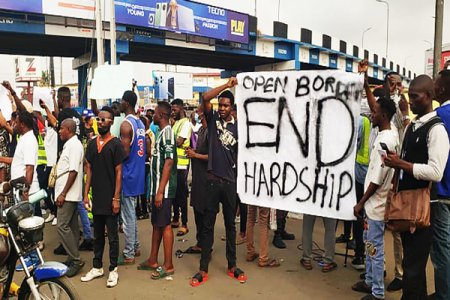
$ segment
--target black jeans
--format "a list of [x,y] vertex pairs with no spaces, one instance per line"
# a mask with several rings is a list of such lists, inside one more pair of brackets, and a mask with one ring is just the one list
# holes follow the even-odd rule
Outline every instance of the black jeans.
[[[365,247],[363,238],[364,228],[364,220],[361,218],[359,218],[355,221],[344,221],[344,236],[348,239],[350,238],[350,234],[353,228],[353,237],[355,241],[355,257],[365,258]],[[364,185],[358,182],[355,182],[356,198],[358,203],[364,194]]]
[[219,203],[222,203],[222,209],[226,233],[226,256],[228,263],[228,268],[230,269],[236,267],[236,229],[235,225],[236,207],[236,183],[223,180],[217,180],[207,182],[207,190],[208,200],[207,198],[203,219],[203,226],[200,239],[202,250],[200,262],[200,270],[208,273],[208,266],[211,259],[211,251],[214,241],[214,228],[216,220],[216,216],[219,210]]
[[181,210],[182,225],[187,225],[188,220],[187,207],[188,188],[187,183],[188,169],[184,169],[182,170],[177,170],[177,186],[175,200],[173,203],[173,221],[178,223],[180,211]]
[[118,215],[93,215],[94,235],[94,251],[93,268],[102,268],[102,264],[103,254],[105,246],[105,226],[106,226],[109,243],[109,254],[110,262],[109,271],[115,270],[113,269],[117,267],[117,265],[119,254],[119,243],[118,228],[117,224],[118,220]]
[[[355,240],[356,247],[355,248],[355,257],[365,258],[365,246],[363,238],[364,228],[364,221],[362,218],[358,218],[357,220],[352,222],[353,228],[353,236]],[[355,187],[357,199],[358,203],[363,196],[364,194],[364,185],[360,183],[355,181]]]
[[277,210],[276,212],[276,216],[277,228],[275,231],[275,235],[280,235],[284,233],[285,231],[286,220],[288,213],[288,211],[281,210]]
[[203,229],[204,217],[204,213],[197,210],[194,207],[194,213],[196,228],[197,232],[196,233],[196,238],[197,242],[196,246],[201,248],[201,242],[200,244],[201,237],[201,233]]
[[431,227],[423,229],[418,229],[412,234],[409,232],[405,232],[401,233],[401,237],[403,248],[403,280],[402,287],[403,289],[402,300],[427,300],[426,267],[431,248],[433,235]]
[[242,233],[245,235],[246,232],[247,216],[248,209],[247,204],[241,202],[239,197],[237,195],[238,206],[239,204],[240,222],[240,233]]

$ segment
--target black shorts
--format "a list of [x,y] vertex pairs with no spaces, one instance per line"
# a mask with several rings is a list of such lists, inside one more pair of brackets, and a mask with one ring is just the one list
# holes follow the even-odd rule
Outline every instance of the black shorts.
[[162,202],[162,207],[157,209],[154,203],[156,198],[152,197],[152,204],[151,221],[153,226],[160,227],[164,227],[171,224],[171,212],[173,199],[169,198],[164,198]]

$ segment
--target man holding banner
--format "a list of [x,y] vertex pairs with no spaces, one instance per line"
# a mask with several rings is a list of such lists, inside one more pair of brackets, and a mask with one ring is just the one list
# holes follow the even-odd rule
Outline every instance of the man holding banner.
[[[207,92],[203,96],[203,109],[208,125],[209,145],[207,185],[207,192],[208,198],[205,202],[204,223],[200,237],[200,241],[202,249],[200,263],[200,271],[193,276],[191,280],[191,286],[195,287],[205,282],[208,278],[208,266],[211,259],[211,255],[214,238],[214,228],[216,220],[216,216],[219,210],[219,203],[222,203],[222,208],[226,232],[226,255],[228,263],[228,275],[242,283],[246,282],[247,277],[243,271],[236,267],[236,229],[235,225],[236,207],[236,176],[238,136],[237,127],[237,122],[231,115],[232,106],[234,105],[234,95],[227,89],[236,86],[237,82],[236,78],[230,78],[228,82]],[[210,101],[218,95],[219,107],[218,111],[214,111]]]

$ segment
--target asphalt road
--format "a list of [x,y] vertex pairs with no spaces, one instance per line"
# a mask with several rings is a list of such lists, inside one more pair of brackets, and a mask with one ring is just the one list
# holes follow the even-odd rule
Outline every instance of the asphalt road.
[[[258,267],[256,261],[252,263],[245,262],[246,250],[245,244],[237,246],[238,266],[246,272],[249,278],[247,283],[242,284],[228,277],[226,273],[225,243],[219,239],[224,232],[223,220],[219,213],[217,221],[213,258],[210,265],[209,280],[201,286],[193,288],[189,285],[189,278],[196,273],[199,265],[199,255],[187,254],[180,258],[174,257],[175,273],[172,280],[153,281],[148,271],[137,271],[136,265],[119,267],[119,284],[114,288],[106,288],[107,274],[103,277],[85,284],[80,281],[81,274],[71,279],[82,299],[118,299],[122,300],[147,299],[257,299],[359,299],[364,295],[351,291],[351,285],[357,281],[360,273],[352,268],[349,261],[348,267],[344,267],[344,257],[340,255],[335,256],[339,269],[330,273],[322,273],[319,266],[315,265],[312,271],[305,270],[298,264],[301,253],[298,247],[301,242],[301,236],[302,220],[288,219],[288,230],[296,235],[296,241],[287,241],[287,249],[277,249],[270,245],[270,256],[282,260],[282,265],[275,269],[262,269]],[[45,237],[46,247],[43,253],[46,260],[53,260],[64,261],[65,257],[53,255],[53,249],[59,244],[56,228],[47,224],[45,230]],[[137,258],[137,263],[145,259],[149,253],[151,233],[151,225],[149,220],[138,221],[139,237],[142,249],[142,257]],[[190,232],[184,238],[185,242],[175,236],[174,250],[185,249],[195,243],[195,227],[193,223],[193,216],[190,216]],[[386,233],[386,260],[387,272],[386,285],[393,279],[393,270],[392,239],[390,233]],[[314,238],[318,245],[323,248],[323,225],[319,218],[316,223]],[[81,273],[87,273],[92,265],[92,252],[82,252],[82,258],[87,262]],[[428,288],[430,293],[434,290],[431,261],[428,265],[429,284]],[[386,292],[386,299],[400,299],[401,292],[390,293]],[[336,252],[345,253],[345,244],[337,244]],[[103,259],[106,272],[108,267],[108,253]],[[123,233],[120,237],[121,251],[123,248]],[[338,233],[342,233],[342,227],[340,223]],[[160,263],[162,263],[162,251],[160,251]]]

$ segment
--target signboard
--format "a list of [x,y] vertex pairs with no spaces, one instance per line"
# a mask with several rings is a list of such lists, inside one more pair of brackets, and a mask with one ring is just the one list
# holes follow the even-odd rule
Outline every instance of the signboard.
[[95,69],[94,76],[91,86],[89,96],[90,99],[120,99],[125,91],[131,90],[133,77],[131,66],[126,64],[122,64],[118,65],[103,65],[99,66]]
[[185,99],[193,99],[193,81],[192,74],[184,73],[177,73],[157,71],[153,71],[154,87],[154,95],[156,99],[163,100],[171,100],[176,98]]
[[[52,15],[70,17],[82,19],[93,20],[95,19],[96,0],[57,0],[59,1],[51,0],[42,0],[42,13],[48,15]],[[100,1],[102,6],[102,19],[108,21],[110,20],[110,9],[111,11],[110,1]]]
[[188,34],[195,35],[241,43],[248,44],[249,37],[248,32],[248,15],[231,11],[216,7],[184,0],[115,0],[116,22],[122,24],[153,28]]
[[9,98],[9,91],[2,85],[0,85],[0,111],[6,120],[6,121],[10,121],[11,119],[11,115],[13,111],[12,108],[12,104],[10,99]]
[[33,90],[33,103],[32,101],[34,111],[44,112],[42,111],[44,111],[40,106],[39,102],[41,99],[43,100],[50,111],[54,111],[54,105],[53,101],[51,88],[41,87],[34,87]]
[[41,79],[43,70],[42,66],[42,62],[40,59],[31,57],[18,57],[15,59],[16,73],[16,82],[38,81]]
[[320,216],[349,220],[354,219],[353,207],[356,203],[354,167],[355,163],[357,130],[363,86],[363,76],[339,71],[327,70],[325,71],[298,71],[242,73],[237,76],[239,84],[236,89],[239,143],[237,172],[238,174],[237,187],[241,200],[248,204]]

